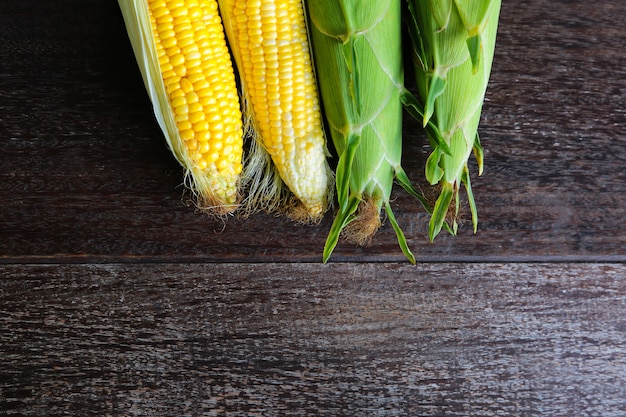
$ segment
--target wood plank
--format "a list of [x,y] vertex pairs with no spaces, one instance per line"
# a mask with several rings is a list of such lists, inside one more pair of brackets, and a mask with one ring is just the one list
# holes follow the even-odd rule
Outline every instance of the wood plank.
[[[181,171],[167,150],[155,122],[127,40],[117,3],[99,0],[17,1],[0,5],[0,200],[0,262],[123,262],[146,261],[239,262],[292,261],[318,262],[331,219],[329,214],[318,226],[299,226],[283,218],[261,215],[246,220],[230,219],[225,223],[208,219],[181,203]],[[626,261],[626,137],[623,127],[626,92],[626,33],[615,25],[615,17],[626,15],[625,1],[603,0],[595,2],[534,0],[520,3],[504,1],[495,62],[480,132],[486,152],[485,176],[472,179],[480,215],[479,234],[474,236],[465,220],[457,237],[441,236],[432,244],[426,238],[427,217],[416,202],[398,189],[394,193],[394,210],[419,261]],[[387,223],[368,248],[357,248],[340,241],[333,261],[403,261],[392,230]],[[418,125],[406,119],[405,167],[416,184],[425,187],[422,173],[427,152],[426,141]]]
[[334,264],[325,266],[317,264],[219,264],[0,265],[0,408],[10,415],[180,415],[469,416],[624,416],[626,408],[626,264],[420,264],[415,267],[401,264]]

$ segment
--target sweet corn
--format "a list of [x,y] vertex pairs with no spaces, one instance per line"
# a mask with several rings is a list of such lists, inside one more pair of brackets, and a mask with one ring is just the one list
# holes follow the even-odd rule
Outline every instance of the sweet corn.
[[230,46],[240,75],[244,99],[244,120],[251,125],[255,139],[250,155],[246,160],[245,176],[249,189],[248,207],[261,207],[270,212],[284,205],[289,194],[285,192],[285,184],[295,198],[290,205],[290,216],[302,221],[319,220],[328,207],[332,188],[332,175],[327,160],[327,152],[315,77],[312,64],[302,0],[218,0]]
[[216,0],[119,0],[129,37],[147,90],[153,104],[154,112],[168,144],[174,155],[186,171],[185,179],[189,187],[196,196],[196,205],[210,213],[220,215],[231,212],[236,209],[241,198],[239,189],[243,155],[243,123],[234,71],[227,46]]

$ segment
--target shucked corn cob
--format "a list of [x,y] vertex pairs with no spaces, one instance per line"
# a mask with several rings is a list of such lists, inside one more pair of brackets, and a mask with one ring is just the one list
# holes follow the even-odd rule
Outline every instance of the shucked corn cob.
[[324,263],[328,260],[342,232],[347,239],[359,244],[366,244],[381,225],[380,212],[383,206],[403,251],[409,260],[416,262],[390,207],[390,196],[395,177],[410,193],[415,194],[401,165],[402,139],[402,97],[404,79],[401,40],[401,0],[381,0],[364,4],[357,0],[310,0],[308,6],[314,54],[324,109],[334,144],[339,156],[336,177],[336,186],[339,208],[327,240],[323,256]]
[[235,78],[217,6],[216,0],[119,0],[129,37],[147,90],[153,105],[155,114],[169,146],[188,174],[187,179],[191,189],[196,193],[198,206],[216,214],[224,214],[235,209],[240,198],[238,189],[242,167],[242,120]]
[[435,126],[428,130],[433,150],[426,163],[426,178],[432,184],[440,184],[441,192],[436,202],[429,226],[429,236],[432,241],[443,226],[453,200],[455,204],[450,213],[453,221],[452,231],[456,232],[459,207],[459,190],[461,183],[466,187],[475,232],[477,227],[477,211],[472,192],[467,162],[473,149],[481,175],[483,167],[483,155],[477,131],[492,64],[501,0],[408,0],[411,16],[409,27],[413,43],[417,84],[424,108],[422,123]]
[[232,52],[239,71],[244,97],[244,118],[251,123],[256,140],[250,156],[247,160],[245,171],[250,195],[248,205],[253,207],[261,206],[270,211],[285,203],[284,182],[296,198],[295,204],[291,204],[290,215],[299,220],[318,220],[325,211],[329,203],[332,175],[326,159],[327,153],[316,82],[310,55],[308,38],[302,0],[218,0]]

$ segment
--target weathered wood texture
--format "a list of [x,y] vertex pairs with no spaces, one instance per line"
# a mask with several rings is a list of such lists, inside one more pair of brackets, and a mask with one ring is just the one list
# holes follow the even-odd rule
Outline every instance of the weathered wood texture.
[[[182,172],[170,154],[154,120],[126,35],[116,2],[99,0],[25,0],[0,3],[0,213],[0,262],[122,262],[138,260],[220,261],[318,261],[330,223],[330,214],[319,226],[298,226],[285,219],[261,215],[246,220],[212,221],[181,203]],[[494,69],[480,132],[486,152],[485,176],[473,180],[481,220],[477,237],[465,221],[457,238],[441,235],[432,245],[426,238],[427,217],[417,203],[398,188],[393,208],[419,261],[474,260],[559,260],[626,261],[626,135],[623,128],[626,91],[626,31],[615,21],[626,14],[626,1],[504,1]],[[369,248],[356,248],[341,242],[334,255],[333,261],[403,261],[390,226],[384,226]],[[416,184],[424,186],[423,170],[427,149],[420,127],[407,118],[405,167]]]
[[107,265],[4,265],[0,269],[0,409],[8,415],[59,415],[98,416],[113,415],[206,416],[222,414],[244,416],[294,415],[299,416],[626,416],[626,265],[604,264],[551,265],[541,264],[420,264],[415,267],[404,264],[281,264]]

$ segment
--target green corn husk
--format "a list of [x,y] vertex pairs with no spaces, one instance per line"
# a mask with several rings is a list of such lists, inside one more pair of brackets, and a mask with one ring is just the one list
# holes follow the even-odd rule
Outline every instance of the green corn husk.
[[334,145],[339,157],[336,175],[338,210],[327,239],[323,254],[323,262],[328,260],[341,234],[349,241],[363,245],[371,239],[381,224],[380,216],[383,206],[403,252],[413,264],[416,260],[408,247],[406,239],[391,210],[390,199],[394,178],[409,192],[419,198],[401,167],[402,139],[402,106],[401,95],[404,90],[404,78],[401,42],[401,0],[380,0],[364,5],[360,0],[311,0],[307,2],[314,58],[324,110]]
[[483,153],[477,132],[494,54],[501,0],[408,0],[410,13],[409,30],[413,44],[413,55],[418,90],[423,106],[422,121],[425,126],[431,126],[427,131],[433,150],[426,163],[426,177],[431,185],[440,184],[441,192],[435,204],[429,227],[429,236],[432,241],[440,231],[450,211],[453,223],[452,232],[456,233],[459,208],[459,191],[461,183],[465,186],[472,215],[473,228],[476,233],[478,220],[477,211],[471,187],[468,165],[468,160],[473,151],[476,158],[480,175],[483,169]]

